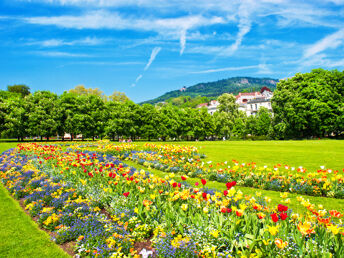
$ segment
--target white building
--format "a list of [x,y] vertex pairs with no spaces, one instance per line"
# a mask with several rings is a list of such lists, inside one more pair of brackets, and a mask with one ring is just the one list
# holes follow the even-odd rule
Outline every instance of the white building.
[[212,115],[218,110],[219,102],[216,100],[212,100],[207,107],[208,109],[208,113],[210,113]]
[[262,97],[263,98],[259,98],[248,101],[246,105],[246,112],[247,116],[256,115],[261,107],[265,107],[266,108],[271,112],[272,112],[271,101],[271,99],[269,99]]
[[[241,111],[245,112],[248,116],[252,115],[256,115],[260,107],[265,107],[271,112],[272,112],[271,101],[271,99],[273,95],[272,91],[268,88],[267,87],[263,87],[260,92],[239,93],[236,97],[236,103],[239,104],[239,111]],[[203,103],[198,105],[197,108],[200,108],[205,107],[208,109],[208,113],[212,115],[217,111],[218,111],[219,103],[217,100],[213,100],[209,103]]]

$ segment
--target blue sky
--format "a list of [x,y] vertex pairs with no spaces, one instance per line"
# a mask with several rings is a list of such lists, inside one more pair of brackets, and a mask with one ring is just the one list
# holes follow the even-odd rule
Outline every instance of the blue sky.
[[49,90],[59,94],[78,85],[100,89],[109,96],[114,90],[124,92],[135,102],[151,99],[171,90],[193,85],[199,82],[213,81],[235,76],[269,77],[279,79],[289,77],[298,72],[308,72],[315,67],[344,70],[344,0],[317,1],[249,0],[245,1],[175,0],[169,1],[153,0],[0,0],[0,89],[6,89],[7,85],[18,83],[25,83],[33,90]]

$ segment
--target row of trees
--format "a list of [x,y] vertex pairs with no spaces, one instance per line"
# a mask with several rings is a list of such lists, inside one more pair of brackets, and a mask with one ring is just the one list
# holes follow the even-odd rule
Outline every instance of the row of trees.
[[179,108],[172,105],[166,105],[159,108],[149,104],[138,105],[131,101],[106,101],[100,96],[89,94],[77,94],[73,92],[66,92],[59,96],[49,91],[38,91],[24,97],[20,95],[1,92],[0,97],[0,128],[2,137],[16,137],[21,140],[28,136],[39,136],[47,138],[58,135],[63,136],[66,131],[73,136],[81,134],[86,138],[103,137],[107,136],[114,140],[120,137],[135,139],[139,137],[149,139],[182,139],[186,140],[236,136],[244,137],[248,134],[263,135],[267,133],[271,116],[267,110],[261,109],[258,116],[247,118],[245,114],[238,111],[233,95],[225,94],[219,98],[222,104],[220,112],[216,112],[213,116],[208,113],[206,108],[201,109],[187,108]]
[[74,136],[80,134],[85,138],[108,137],[115,139],[122,137],[135,139],[139,137],[147,139],[181,139],[186,140],[212,138],[245,138],[249,135],[268,137],[274,139],[297,138],[314,136],[339,135],[344,132],[344,72],[328,71],[318,69],[306,74],[298,74],[291,78],[280,82],[277,86],[272,102],[274,116],[267,109],[261,108],[257,115],[247,117],[244,112],[240,112],[232,94],[223,94],[217,99],[220,103],[219,111],[212,115],[208,113],[206,108],[198,109],[176,107],[170,104],[163,106],[155,106],[148,104],[138,105],[128,99],[124,94],[116,93],[111,98],[105,97],[98,91],[83,88],[79,86],[59,96],[49,91],[38,91],[32,94],[25,94],[8,91],[0,91],[0,132],[2,137],[17,137],[19,141],[28,136],[39,136],[47,138],[58,135],[62,136],[67,132]]

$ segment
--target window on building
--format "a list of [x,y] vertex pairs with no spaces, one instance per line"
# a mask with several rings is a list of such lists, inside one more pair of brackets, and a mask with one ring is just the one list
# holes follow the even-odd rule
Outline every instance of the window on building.
[[256,103],[255,106],[256,111],[258,108]]

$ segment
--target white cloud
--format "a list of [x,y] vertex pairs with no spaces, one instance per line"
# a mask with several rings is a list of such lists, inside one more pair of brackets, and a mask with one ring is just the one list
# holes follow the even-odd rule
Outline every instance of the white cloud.
[[[144,66],[144,71],[147,71],[152,63],[155,59],[158,53],[160,52],[161,48],[162,47],[155,47],[152,51],[149,59],[145,67]],[[130,85],[133,87],[135,87],[138,82],[143,76],[141,73],[136,79],[134,83]]]
[[185,49],[186,41],[186,30],[182,30],[181,32],[180,41],[180,55],[182,55]]
[[181,50],[181,55],[185,49],[186,37],[186,31],[190,29],[194,29],[205,26],[209,26],[215,24],[226,23],[224,18],[215,16],[211,17],[205,17],[201,15],[192,15],[174,18],[165,18],[145,19],[133,17],[123,17],[119,14],[102,10],[98,11],[89,12],[83,15],[77,16],[72,16],[68,15],[47,17],[49,16],[34,17],[24,18],[24,21],[33,24],[59,26],[57,27],[80,29],[107,29],[126,30],[153,31],[163,35],[179,35]]
[[43,47],[53,47],[64,46],[83,45],[90,45],[88,46],[99,45],[104,43],[108,40],[104,39],[101,39],[93,37],[87,37],[85,38],[76,40],[68,41],[60,39],[51,39],[39,41],[33,41],[26,44],[29,45],[39,45]]
[[37,54],[42,56],[53,57],[91,57],[91,55],[85,54],[71,53],[67,52],[55,51],[36,51],[31,53]]
[[131,84],[131,87],[135,87],[138,82],[142,77],[142,74],[140,74],[136,79],[134,83]]
[[230,67],[215,69],[204,70],[202,71],[191,72],[189,73],[195,74],[212,73],[216,72],[231,71],[245,70],[250,69],[257,69],[262,67],[259,65],[252,65],[250,66],[246,66]]
[[308,58],[319,53],[324,51],[328,49],[334,49],[343,44],[344,42],[344,29],[341,29],[336,32],[325,37],[309,47],[305,50],[303,58]]
[[152,51],[150,57],[150,58],[144,69],[144,71],[148,70],[148,69],[152,63],[155,59],[158,53],[160,52],[161,48],[162,47],[155,47]]

